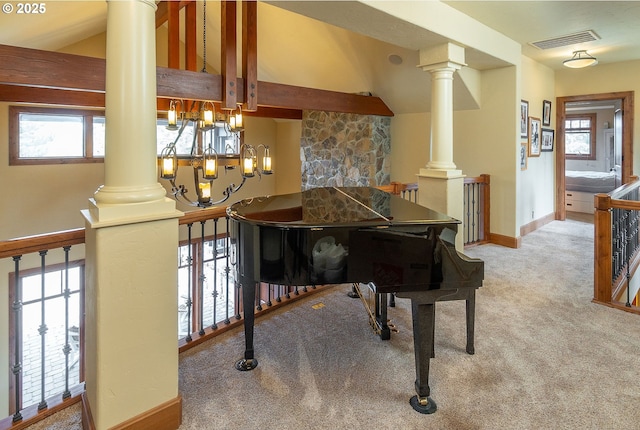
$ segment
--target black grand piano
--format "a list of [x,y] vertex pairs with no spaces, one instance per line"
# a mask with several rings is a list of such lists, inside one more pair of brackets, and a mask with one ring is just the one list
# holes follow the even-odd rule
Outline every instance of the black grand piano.
[[[454,240],[460,221],[376,188],[360,187],[327,187],[310,189],[303,192],[242,200],[226,209],[231,221],[231,242],[236,246],[238,280],[242,287],[243,310],[254,309],[256,284],[260,282],[291,286],[355,283],[372,283],[379,294],[394,293],[396,297],[411,299],[416,373],[415,387],[417,394],[409,400],[413,408],[422,413],[434,413],[437,407],[431,398],[428,382],[429,362],[432,355],[436,300],[467,299],[467,352],[473,353],[473,311],[475,291],[482,284],[484,268],[483,260],[468,258],[455,250]],[[238,370],[251,370],[257,366],[253,345],[254,312],[244,311],[245,349],[244,358],[236,363]]]

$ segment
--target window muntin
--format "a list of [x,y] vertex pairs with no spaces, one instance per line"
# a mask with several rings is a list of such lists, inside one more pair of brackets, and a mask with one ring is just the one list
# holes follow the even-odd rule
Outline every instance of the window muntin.
[[595,134],[596,122],[596,114],[582,114],[580,115],[567,115],[565,121],[565,155],[567,159],[596,159],[595,148],[595,144],[596,138]]
[[104,113],[100,111],[73,109],[32,107],[24,106],[10,106],[9,111],[10,126],[9,147],[9,165],[103,162],[104,154]]

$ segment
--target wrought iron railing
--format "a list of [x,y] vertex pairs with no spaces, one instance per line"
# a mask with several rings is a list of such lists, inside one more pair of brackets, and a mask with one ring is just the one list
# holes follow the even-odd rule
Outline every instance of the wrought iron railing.
[[468,177],[464,179],[464,189],[463,193],[464,203],[464,217],[463,221],[464,229],[464,242],[465,246],[485,243],[489,241],[490,214],[490,175],[483,174],[478,177]]
[[[52,267],[62,272],[62,284],[68,284],[70,268],[84,266],[84,228],[0,242],[0,259],[12,259],[13,269],[10,276],[15,284],[9,337],[14,343],[10,366],[12,371],[10,417],[0,421],[0,429],[23,428],[79,401],[84,388],[84,368],[83,357],[84,333],[82,320],[72,325],[68,319],[73,313],[68,304],[70,293],[68,286],[59,294],[50,295],[52,299],[63,300],[63,305],[51,310],[42,302],[38,320],[39,347],[31,349],[23,345],[23,305],[27,303],[20,288],[26,272],[40,272],[41,290],[52,290],[46,278]],[[243,323],[240,286],[235,281],[234,255],[227,234],[229,221],[226,217],[226,207],[216,207],[187,213],[180,218],[181,237],[178,266],[179,276],[183,282],[178,282],[178,295],[179,305],[176,313],[182,332],[178,333],[177,346],[181,352],[205,341]],[[307,288],[262,284],[257,290],[254,311],[257,317],[327,287],[322,286]],[[26,361],[37,362],[40,369],[35,380],[25,381],[24,370]],[[51,318],[59,317],[61,312],[65,322],[61,334],[49,327]],[[25,399],[23,395],[25,385],[39,387],[37,400]],[[53,350],[63,353],[64,360],[49,360]],[[54,385],[50,382],[54,373],[63,381]],[[83,313],[81,309],[75,309],[79,316]],[[80,296],[84,293],[84,286],[81,286]],[[69,370],[75,367],[75,372],[71,375]],[[69,261],[72,253],[74,261]]]
[[[25,419],[23,394],[24,376],[27,364],[38,363],[33,375],[36,379],[28,382],[32,385],[36,385],[37,407],[31,408],[27,415],[33,415],[41,411],[52,408],[72,397],[72,392],[82,379],[82,368],[72,376],[70,358],[74,349],[71,344],[75,339],[71,339],[72,327],[69,322],[70,308],[69,303],[72,293],[69,287],[69,272],[75,264],[70,261],[71,249],[84,244],[84,229],[68,231],[0,242],[0,259],[13,259],[13,272],[9,275],[13,286],[10,293],[12,317],[10,321],[10,338],[13,343],[12,361],[10,365],[13,381],[10,385],[10,404],[11,422],[16,423]],[[23,340],[26,336],[23,330],[24,323],[23,314],[25,305],[30,303],[38,307],[37,312],[39,346],[25,354]],[[23,291],[23,271],[38,272],[39,265],[39,300],[31,300],[36,294],[25,295]],[[58,293],[52,293],[47,283],[49,268],[53,264],[62,269],[58,270],[62,275],[58,284]],[[62,330],[51,324],[52,316],[58,316],[61,305],[64,310],[64,319]],[[58,366],[53,373],[51,368],[56,360],[44,360],[48,356],[56,356],[55,350],[63,355],[62,366]],[[48,384],[63,390],[58,397],[51,399]],[[23,269],[24,259],[32,269]],[[60,343],[57,345],[49,340],[56,337]],[[50,306],[57,302],[58,306]],[[31,398],[32,403],[36,398]]]
[[595,239],[594,248],[594,302],[625,309],[631,312],[640,313],[638,305],[638,289],[631,280],[640,264],[640,237],[639,233],[640,217],[640,181],[636,180],[621,187],[608,194],[596,194],[594,198],[595,211],[594,216]]

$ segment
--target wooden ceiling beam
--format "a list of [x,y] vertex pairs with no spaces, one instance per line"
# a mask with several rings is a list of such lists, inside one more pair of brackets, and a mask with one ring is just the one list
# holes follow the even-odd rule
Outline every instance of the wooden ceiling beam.
[[244,100],[243,110],[247,112],[254,111],[258,109],[257,62],[257,1],[252,0],[242,2],[242,10],[243,20],[242,28],[243,32],[242,43],[242,77],[244,81],[244,93],[246,96]]
[[223,87],[222,102],[222,109],[236,109],[238,100],[237,75],[237,58],[236,17],[237,9],[235,0],[230,1],[220,1],[221,11],[221,70]]
[[63,104],[67,106],[95,107],[104,109],[105,103],[105,94],[97,92],[76,91],[50,88],[41,88],[12,85],[0,85],[0,101],[4,102],[21,103],[33,103],[58,105]]
[[196,71],[197,69],[197,47],[196,24],[196,3],[195,0],[188,3],[185,8],[185,70]]
[[168,19],[168,66],[171,68],[180,68],[180,11],[178,2],[168,2],[168,13],[167,11]]
[[[106,64],[104,59],[24,48],[0,45],[0,84],[49,89],[104,93]],[[366,96],[258,81],[258,107],[264,107],[303,110],[320,110],[367,115],[394,116],[392,112],[379,97]],[[159,98],[178,98],[188,100],[208,100],[222,102],[222,79],[220,75],[174,69],[163,67],[156,67],[157,94]],[[238,100],[244,100],[243,78],[239,78],[234,81],[237,91]]]

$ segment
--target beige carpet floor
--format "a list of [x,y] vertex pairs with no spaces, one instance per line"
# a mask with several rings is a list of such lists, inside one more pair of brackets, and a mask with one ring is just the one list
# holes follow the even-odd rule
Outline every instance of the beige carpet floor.
[[256,321],[255,344],[259,366],[251,372],[238,372],[233,362],[242,356],[244,338],[241,330],[232,330],[215,340],[181,354],[179,389],[183,399],[183,423],[179,430],[218,429],[544,429],[640,429],[640,316],[591,303],[593,284],[593,224],[573,220],[553,222],[523,238],[520,250],[488,245],[467,249],[467,255],[485,260],[485,280],[477,295],[475,356],[465,354],[464,302],[446,302],[437,304],[435,358],[431,360],[430,386],[439,410],[431,416],[416,413],[409,404],[415,378],[409,301],[398,298],[396,308],[390,310],[390,317],[399,331],[388,341],[381,341],[371,330],[361,302],[346,296],[350,286],[337,286]]

